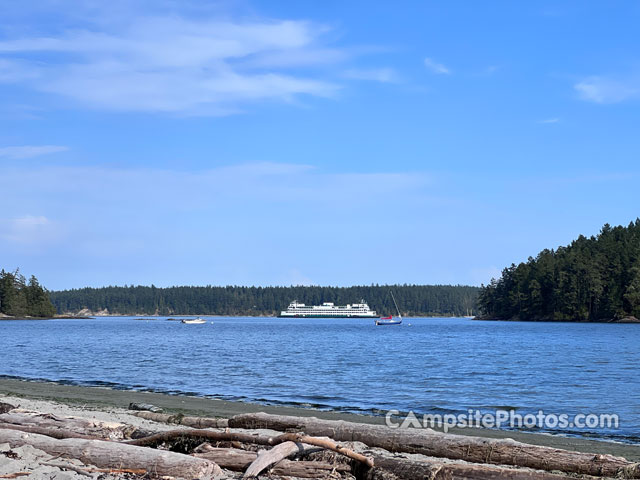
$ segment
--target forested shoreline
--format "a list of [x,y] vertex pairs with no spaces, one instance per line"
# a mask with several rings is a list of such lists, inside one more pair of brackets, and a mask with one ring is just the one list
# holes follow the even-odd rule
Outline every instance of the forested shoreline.
[[31,276],[29,280],[17,270],[13,272],[7,272],[1,269],[0,274],[0,315],[18,318],[45,318],[52,317],[57,311],[50,301],[48,291],[42,287],[35,276]]
[[294,300],[310,305],[317,305],[327,301],[339,305],[359,302],[362,298],[381,315],[396,314],[390,293],[392,289],[404,316],[461,316],[475,314],[479,288],[470,286],[428,285],[359,286],[347,287],[300,286],[282,287],[204,286],[181,286],[162,288],[151,286],[114,286],[98,288],[85,288],[50,292],[50,298],[59,314],[76,314],[84,310],[126,315],[218,315],[241,316],[276,316]]
[[528,261],[503,269],[500,279],[493,279],[489,285],[483,286],[477,302],[483,318],[501,320],[568,321],[598,322],[640,318],[640,218],[626,227],[605,225],[598,235],[589,237],[580,236],[568,246],[552,250],[545,249],[534,258],[530,257]]

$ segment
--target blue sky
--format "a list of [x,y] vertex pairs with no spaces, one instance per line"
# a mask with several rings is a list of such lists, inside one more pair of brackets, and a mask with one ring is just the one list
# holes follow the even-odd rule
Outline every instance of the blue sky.
[[640,215],[637,192],[640,143],[640,5],[636,2],[336,2],[57,1],[17,2],[0,0],[0,262],[1,267],[33,273],[50,289],[125,284],[349,285],[379,283],[487,283],[500,269],[549,247],[567,244],[579,234],[595,234],[604,223],[626,224]]

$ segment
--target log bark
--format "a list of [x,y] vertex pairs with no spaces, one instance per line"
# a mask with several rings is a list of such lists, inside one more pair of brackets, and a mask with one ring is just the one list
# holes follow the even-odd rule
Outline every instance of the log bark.
[[32,426],[24,425],[0,424],[0,428],[5,429],[19,431],[27,433],[33,433],[48,436],[52,438],[59,439],[74,438],[90,440],[101,439],[103,438],[81,434],[63,429],[54,429]]
[[15,409],[7,413],[0,415],[0,428],[4,424],[26,426],[44,428],[51,430],[58,429],[99,438],[114,440],[120,440],[140,436],[146,436],[150,434],[133,426],[114,422],[107,422],[78,417],[64,417],[51,414]]
[[100,440],[93,440],[71,439],[59,440],[40,435],[24,433],[11,430],[0,429],[0,443],[8,443],[13,449],[27,444],[54,456],[81,460],[84,463],[103,468],[142,470],[161,476],[172,476],[182,478],[211,478],[222,473],[221,469],[214,463],[208,460],[172,452],[145,448],[119,443]]
[[379,455],[374,455],[375,468],[363,472],[362,478],[372,479],[385,479],[384,471],[391,472],[395,478],[410,480],[420,479],[439,480],[569,480],[575,477],[543,471],[500,467],[489,465],[432,462],[416,461]]
[[142,418],[158,422],[181,425],[199,429],[206,428],[228,428],[228,419],[221,419],[202,417],[184,416],[180,414],[174,415],[142,411],[140,412],[132,412],[132,415]]
[[[334,472],[342,473],[351,471],[351,466],[342,464],[332,464],[327,462],[309,461],[294,461],[284,459],[271,468],[270,473],[275,475],[305,478],[323,478],[328,476]],[[195,454],[194,456],[207,459],[212,461],[225,469],[244,472],[257,457],[258,453],[237,449],[217,448],[209,446],[200,453]]]
[[155,434],[147,437],[126,441],[125,444],[140,446],[154,446],[169,441],[180,439],[196,439],[218,441],[236,441],[244,443],[248,443],[264,445],[269,445],[269,437],[244,433],[230,432],[222,432],[209,430],[195,429],[180,429]]
[[404,429],[394,429],[380,425],[371,425],[340,421],[323,420],[312,417],[297,417],[258,413],[234,416],[228,421],[231,428],[267,428],[280,431],[303,431],[308,435],[327,436],[339,441],[358,441],[373,447],[379,447],[392,452],[417,453],[435,457],[463,460],[470,462],[509,465],[551,471],[557,471],[598,476],[622,476],[626,478],[640,478],[640,464],[635,464],[621,457],[577,452],[547,447],[530,445],[507,439],[495,439],[440,433],[432,430]]

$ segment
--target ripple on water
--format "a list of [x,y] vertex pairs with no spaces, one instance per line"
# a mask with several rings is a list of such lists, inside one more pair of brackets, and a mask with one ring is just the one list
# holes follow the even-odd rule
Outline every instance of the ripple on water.
[[[615,413],[621,417],[620,429],[554,430],[559,434],[593,436],[637,441],[640,428],[640,396],[640,376],[635,374],[639,360],[640,328],[636,325],[590,325],[563,323],[480,322],[461,319],[411,319],[411,328],[384,329],[373,326],[369,321],[340,319],[319,321],[264,318],[221,318],[205,329],[197,329],[175,322],[138,320],[122,317],[91,320],[58,320],[54,322],[0,322],[0,375],[117,389],[130,389],[280,405],[293,405],[360,413],[385,414],[388,409],[421,413],[460,414],[469,410],[516,410],[522,414],[542,410],[546,413]],[[144,344],[145,351],[133,347]]]

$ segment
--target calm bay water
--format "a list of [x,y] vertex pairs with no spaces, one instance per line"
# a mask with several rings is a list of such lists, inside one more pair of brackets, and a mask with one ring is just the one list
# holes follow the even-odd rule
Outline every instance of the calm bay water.
[[538,412],[574,415],[578,413],[619,414],[620,428],[565,429],[559,432],[640,443],[640,325],[502,322],[473,321],[466,319],[405,319],[405,326],[376,328],[371,320],[340,319],[209,318],[215,324],[189,325],[159,319],[137,320],[132,317],[109,317],[89,320],[0,321],[0,375],[92,385],[198,395],[275,404],[301,405],[363,413],[381,413],[389,409],[422,413],[465,413],[469,408],[490,411],[500,408],[513,408],[522,414]]

